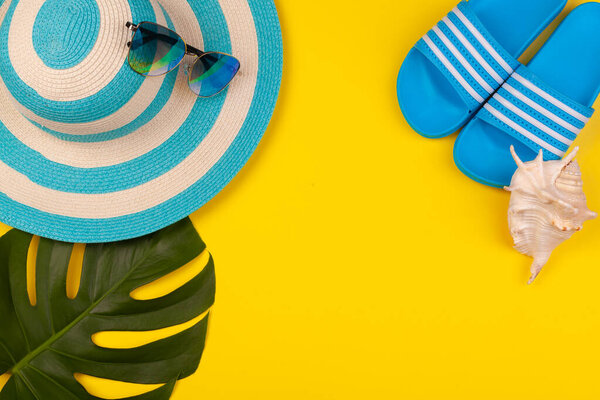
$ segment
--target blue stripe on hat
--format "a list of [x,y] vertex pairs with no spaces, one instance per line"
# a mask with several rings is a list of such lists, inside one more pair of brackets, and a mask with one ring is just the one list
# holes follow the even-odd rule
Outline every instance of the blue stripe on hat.
[[[42,157],[39,153],[25,145],[5,129],[0,130],[0,141],[4,144],[0,148],[0,159],[12,168],[27,176],[32,181],[45,187],[61,191],[92,194],[120,191],[143,184],[164,174],[181,162],[197,147],[210,131],[222,109],[227,94],[226,90],[217,96],[205,99],[201,98],[197,99],[188,118],[171,137],[155,149],[133,160],[113,166],[96,168],[79,168],[57,163]],[[206,40],[205,45],[207,49],[221,49],[225,52],[231,52],[231,42],[225,18],[217,0],[205,0],[199,3],[194,3],[193,9],[198,16],[199,23]],[[139,75],[130,70],[133,75]],[[52,175],[47,173],[53,171]]]
[[[94,97],[79,100],[66,102],[49,100],[42,97],[32,88],[22,81],[12,66],[9,55],[8,46],[8,35],[15,9],[20,0],[13,0],[10,6],[0,29],[0,66],[4,83],[17,101],[37,115],[45,119],[70,123],[82,123],[96,121],[114,113],[126,104],[132,97],[123,96],[123,93],[135,93],[144,81],[144,77],[137,74],[132,75],[130,68],[125,59],[121,69],[111,83],[102,89]],[[150,2],[139,0],[128,0],[133,11],[132,18],[137,21],[157,21]],[[102,105],[90,110],[90,104]],[[115,93],[120,93],[120,96],[115,96]]]
[[[96,0],[47,0],[40,9],[35,21],[33,29],[33,44],[37,54],[45,65],[53,69],[68,69],[78,64],[85,59],[92,49],[96,41],[100,26],[100,13]],[[77,26],[72,26],[68,20],[62,20],[71,13],[78,13]],[[47,36],[60,37],[64,40],[61,44],[47,40]],[[88,12],[81,13],[82,9]]]
[[112,140],[125,136],[135,131],[153,119],[163,108],[171,96],[173,91],[177,76],[178,69],[166,75],[162,84],[156,96],[150,105],[135,119],[131,122],[117,129],[96,134],[87,134],[81,135],[69,134],[49,129],[32,120],[30,122],[48,133],[62,140],[77,142],[100,142]]
[[[150,105],[135,119],[131,122],[117,129],[96,134],[88,134],[82,135],[70,134],[56,131],[43,126],[35,121],[30,120],[31,123],[62,140],[78,142],[101,142],[116,139],[128,135],[141,127],[153,119],[163,108],[171,96],[174,88],[179,68],[178,67],[163,78],[163,82],[156,96]],[[167,22],[167,26],[173,30],[174,24],[164,8],[160,5]]]
[[259,72],[256,93],[245,122],[237,137],[223,156],[207,174],[190,188],[157,207],[131,215],[108,219],[80,219],[46,213],[18,203],[0,193],[0,213],[4,222],[18,229],[35,232],[40,235],[58,240],[77,242],[113,241],[131,238],[152,232],[184,218],[203,205],[223,189],[248,160],[258,144],[271,118],[274,109],[281,80],[283,53],[280,28],[278,23],[275,5],[270,1],[260,0],[248,0],[256,25],[259,47]]

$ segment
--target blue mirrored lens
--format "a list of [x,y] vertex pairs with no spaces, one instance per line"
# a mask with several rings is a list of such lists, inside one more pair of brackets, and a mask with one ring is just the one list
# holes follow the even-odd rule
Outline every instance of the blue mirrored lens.
[[240,67],[240,63],[235,57],[220,53],[213,52],[211,53],[206,53],[195,62],[189,75],[189,85],[192,91],[201,97],[210,97],[220,92],[228,85],[238,72]]
[[185,55],[186,49],[186,45],[179,35],[169,29],[153,23],[144,22],[139,24],[132,40],[128,59],[131,67],[137,72],[146,76],[157,76],[165,74],[176,68]]

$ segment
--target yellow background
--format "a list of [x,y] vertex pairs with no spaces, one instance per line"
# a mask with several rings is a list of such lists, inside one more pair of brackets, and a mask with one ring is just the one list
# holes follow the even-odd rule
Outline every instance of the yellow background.
[[[534,286],[526,286],[530,259],[513,251],[505,217],[510,194],[475,183],[459,173],[451,158],[455,135],[439,140],[426,140],[412,131],[402,117],[395,96],[396,75],[402,61],[416,40],[454,6],[457,0],[345,0],[277,0],[285,44],[285,71],[281,95],[274,119],[252,160],[226,189],[192,218],[215,258],[217,270],[217,301],[213,311],[206,352],[197,374],[179,383],[173,400],[294,399],[512,399],[597,399],[600,395],[598,363],[600,356],[600,222],[595,220],[558,249]],[[600,212],[600,116],[596,116],[577,141],[590,208]],[[522,60],[527,60],[544,40],[538,40]],[[584,1],[570,1],[567,10]],[[541,37],[547,38],[555,23]],[[124,395],[116,389],[111,396]]]

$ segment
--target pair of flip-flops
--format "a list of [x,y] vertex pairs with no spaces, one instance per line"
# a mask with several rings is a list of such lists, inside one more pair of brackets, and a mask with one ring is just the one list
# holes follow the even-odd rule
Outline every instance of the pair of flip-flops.
[[521,65],[516,59],[566,6],[566,0],[471,0],[462,2],[418,42],[405,59],[399,74],[397,86],[398,99],[404,116],[414,130],[427,138],[439,138],[447,136],[464,126],[455,143],[454,160],[459,169],[472,179],[487,185],[499,187],[509,185],[516,167],[509,150],[512,144],[521,160],[533,160],[542,149],[545,160],[561,159],[593,112],[592,106],[600,91],[600,3],[584,3],[569,14],[527,66]]

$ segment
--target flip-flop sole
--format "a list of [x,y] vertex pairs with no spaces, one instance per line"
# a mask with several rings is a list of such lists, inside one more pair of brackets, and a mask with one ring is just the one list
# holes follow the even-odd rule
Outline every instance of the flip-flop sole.
[[[451,134],[463,126],[477,110],[471,110],[440,70],[428,60],[424,54],[413,48],[406,57],[399,72],[397,83],[397,95],[401,110],[410,126],[421,135],[430,138],[441,138]],[[566,0],[470,0],[469,4],[475,13],[491,34],[510,54],[517,58],[549,24],[560,12],[566,4]]]
[[[583,105],[592,106],[600,91],[600,2],[582,4],[570,13],[528,65],[528,69],[549,85]],[[461,171],[474,180],[490,186],[501,187],[509,185],[516,168],[509,150],[511,145],[515,146],[516,152],[523,161],[533,160],[537,153],[513,137],[479,118],[474,118],[463,130],[455,142],[454,153],[455,163]]]

